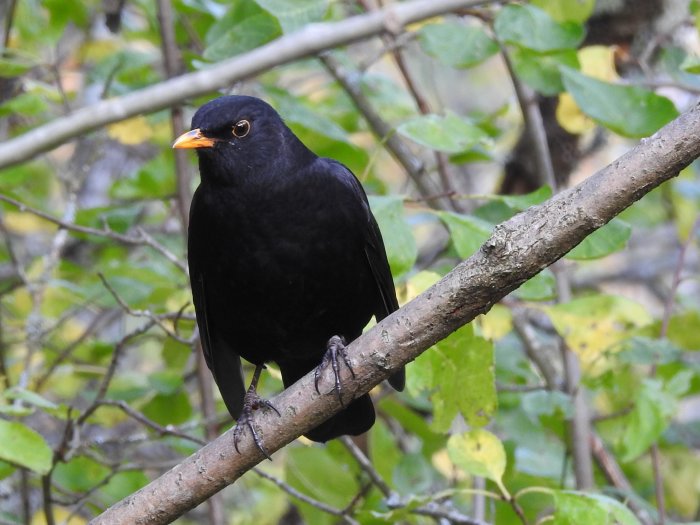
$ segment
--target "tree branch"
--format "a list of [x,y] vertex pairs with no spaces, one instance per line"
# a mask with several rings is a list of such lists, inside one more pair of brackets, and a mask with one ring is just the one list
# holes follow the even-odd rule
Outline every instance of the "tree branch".
[[318,53],[324,50],[344,45],[389,31],[394,33],[408,24],[460,9],[485,3],[485,0],[415,0],[410,2],[398,3],[370,13],[356,16],[337,22],[311,24],[299,31],[282,37],[249,52],[221,62],[206,69],[186,74],[134,92],[80,109],[65,117],[57,119],[0,144],[0,169],[28,160],[40,153],[102,126],[140,114],[154,112],[182,102],[188,98],[202,95],[226,86],[241,79],[255,75],[276,66]]
[[[343,370],[343,398],[346,407],[350,399],[364,393],[453,331],[491,308],[497,301],[564,255],[588,235],[657,186],[676,175],[700,155],[700,105],[696,105],[614,162],[572,189],[559,193],[547,202],[519,214],[496,227],[492,235],[473,256],[461,263],[439,282],[350,344],[347,349],[355,374],[354,379]],[[118,503],[93,520],[91,524],[157,524],[168,523],[236,480],[264,458],[247,433],[239,443],[240,454],[234,450],[232,431],[228,431],[147,486]],[[342,409],[337,396],[315,392],[313,372],[272,399],[282,416],[270,412],[257,414],[255,423],[270,453],[276,451]],[[324,374],[321,392],[332,392],[332,379]]]

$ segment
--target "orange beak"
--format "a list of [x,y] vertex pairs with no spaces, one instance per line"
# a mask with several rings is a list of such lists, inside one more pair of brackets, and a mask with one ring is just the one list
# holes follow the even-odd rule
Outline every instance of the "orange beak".
[[202,134],[200,129],[194,129],[179,136],[173,144],[172,148],[180,149],[203,148],[209,148],[214,146],[215,139],[206,137]]

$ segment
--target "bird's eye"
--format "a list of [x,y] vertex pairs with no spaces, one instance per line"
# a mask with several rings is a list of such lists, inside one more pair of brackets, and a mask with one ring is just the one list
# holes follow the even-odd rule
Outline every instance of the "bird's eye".
[[238,138],[242,138],[248,135],[251,126],[249,120],[240,120],[233,126],[232,131],[233,135]]

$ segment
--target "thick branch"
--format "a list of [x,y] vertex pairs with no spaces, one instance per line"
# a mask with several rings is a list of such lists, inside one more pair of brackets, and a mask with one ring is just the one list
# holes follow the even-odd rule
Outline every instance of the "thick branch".
[[483,3],[486,0],[414,0],[415,1],[394,4],[383,9],[337,22],[311,24],[299,31],[282,37],[249,52],[221,62],[209,68],[177,77],[126,95],[97,103],[74,112],[70,115],[50,122],[0,145],[0,168],[23,162],[40,153],[99,127],[140,114],[154,112],[182,102],[188,98],[202,95],[272,68],[324,50],[344,45],[389,31],[398,31],[408,24],[438,15]]
[[[693,108],[611,164],[572,189],[558,194],[547,202],[517,215],[498,226],[477,253],[462,263],[435,285],[349,345],[348,352],[356,377],[343,377],[345,401],[368,391],[398,368],[414,359],[429,347],[478,315],[487,311],[501,298],[568,252],[588,235],[663,182],[673,177],[700,155],[700,105]],[[232,435],[229,431],[142,489],[115,505],[94,520],[92,524],[159,524],[169,522],[234,481],[264,458],[247,433],[239,446],[241,454],[235,453]],[[270,412],[256,414],[256,423],[269,451],[276,451],[342,408],[336,395],[317,395],[312,372],[271,400],[282,416]],[[332,381],[324,377],[321,392],[332,392]]]

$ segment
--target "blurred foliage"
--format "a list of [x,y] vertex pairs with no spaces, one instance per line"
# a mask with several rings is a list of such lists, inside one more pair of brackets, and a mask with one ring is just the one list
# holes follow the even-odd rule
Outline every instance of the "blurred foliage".
[[[654,483],[661,483],[670,520],[700,520],[700,294],[698,252],[700,177],[693,165],[586,239],[553,271],[546,269],[473,323],[463,327],[409,364],[407,392],[388,395],[376,388],[379,417],[368,436],[365,452],[393,495],[387,498],[339,440],[320,447],[299,439],[261,467],[282,484],[368,524],[434,522],[423,511],[430,503],[471,517],[478,497],[486,500],[484,520],[490,523],[638,524],[635,508],[655,515]],[[82,524],[197,449],[209,424],[223,432],[231,423],[217,392],[216,414],[207,420],[201,407],[194,315],[185,268],[184,233],[176,194],[188,195],[197,184],[194,157],[189,156],[190,187],[177,188],[168,111],[161,111],[120,121],[0,174],[0,523],[52,523]],[[649,136],[694,101],[700,89],[696,1],[673,30],[653,36],[636,63],[627,59],[635,46],[590,45],[585,41],[595,0],[534,0],[530,3],[488,3],[466,14],[441,16],[409,27],[403,35],[373,39],[333,52],[371,105],[427,169],[423,176],[436,195],[421,194],[385,148],[385,137],[375,137],[350,98],[314,57],[287,64],[223,91],[257,95],[270,101],[310,149],[346,163],[362,180],[383,233],[400,299],[408,302],[478,249],[499,222],[550,198],[555,190],[545,184],[525,195],[499,195],[503,164],[513,153],[522,120],[512,81],[536,96],[559,99],[553,123],[578,137],[578,168],[571,174],[570,185],[612,161],[635,143],[624,138]],[[22,0],[15,8],[0,65],[0,133],[4,141],[104,98],[122,95],[165,80],[156,2],[126,1],[117,34],[106,29],[102,1]],[[318,22],[341,20],[361,12],[373,3],[318,0],[175,0],[172,5],[178,49],[186,71],[197,70]],[[615,487],[600,466],[594,467],[596,491],[576,492],[567,427],[576,410],[564,385],[560,350],[564,343],[580,360],[582,391],[595,429],[631,484],[629,488]],[[251,473],[224,491],[227,523],[337,523],[340,519]],[[263,377],[260,392],[269,397],[283,387],[273,366]],[[648,453],[657,443],[661,471],[655,478]],[[572,298],[558,295],[561,272],[573,286]],[[204,505],[178,522],[205,522]],[[189,102],[187,114],[217,92]],[[556,374],[551,383],[542,361]],[[505,52],[513,69],[504,67]]]

